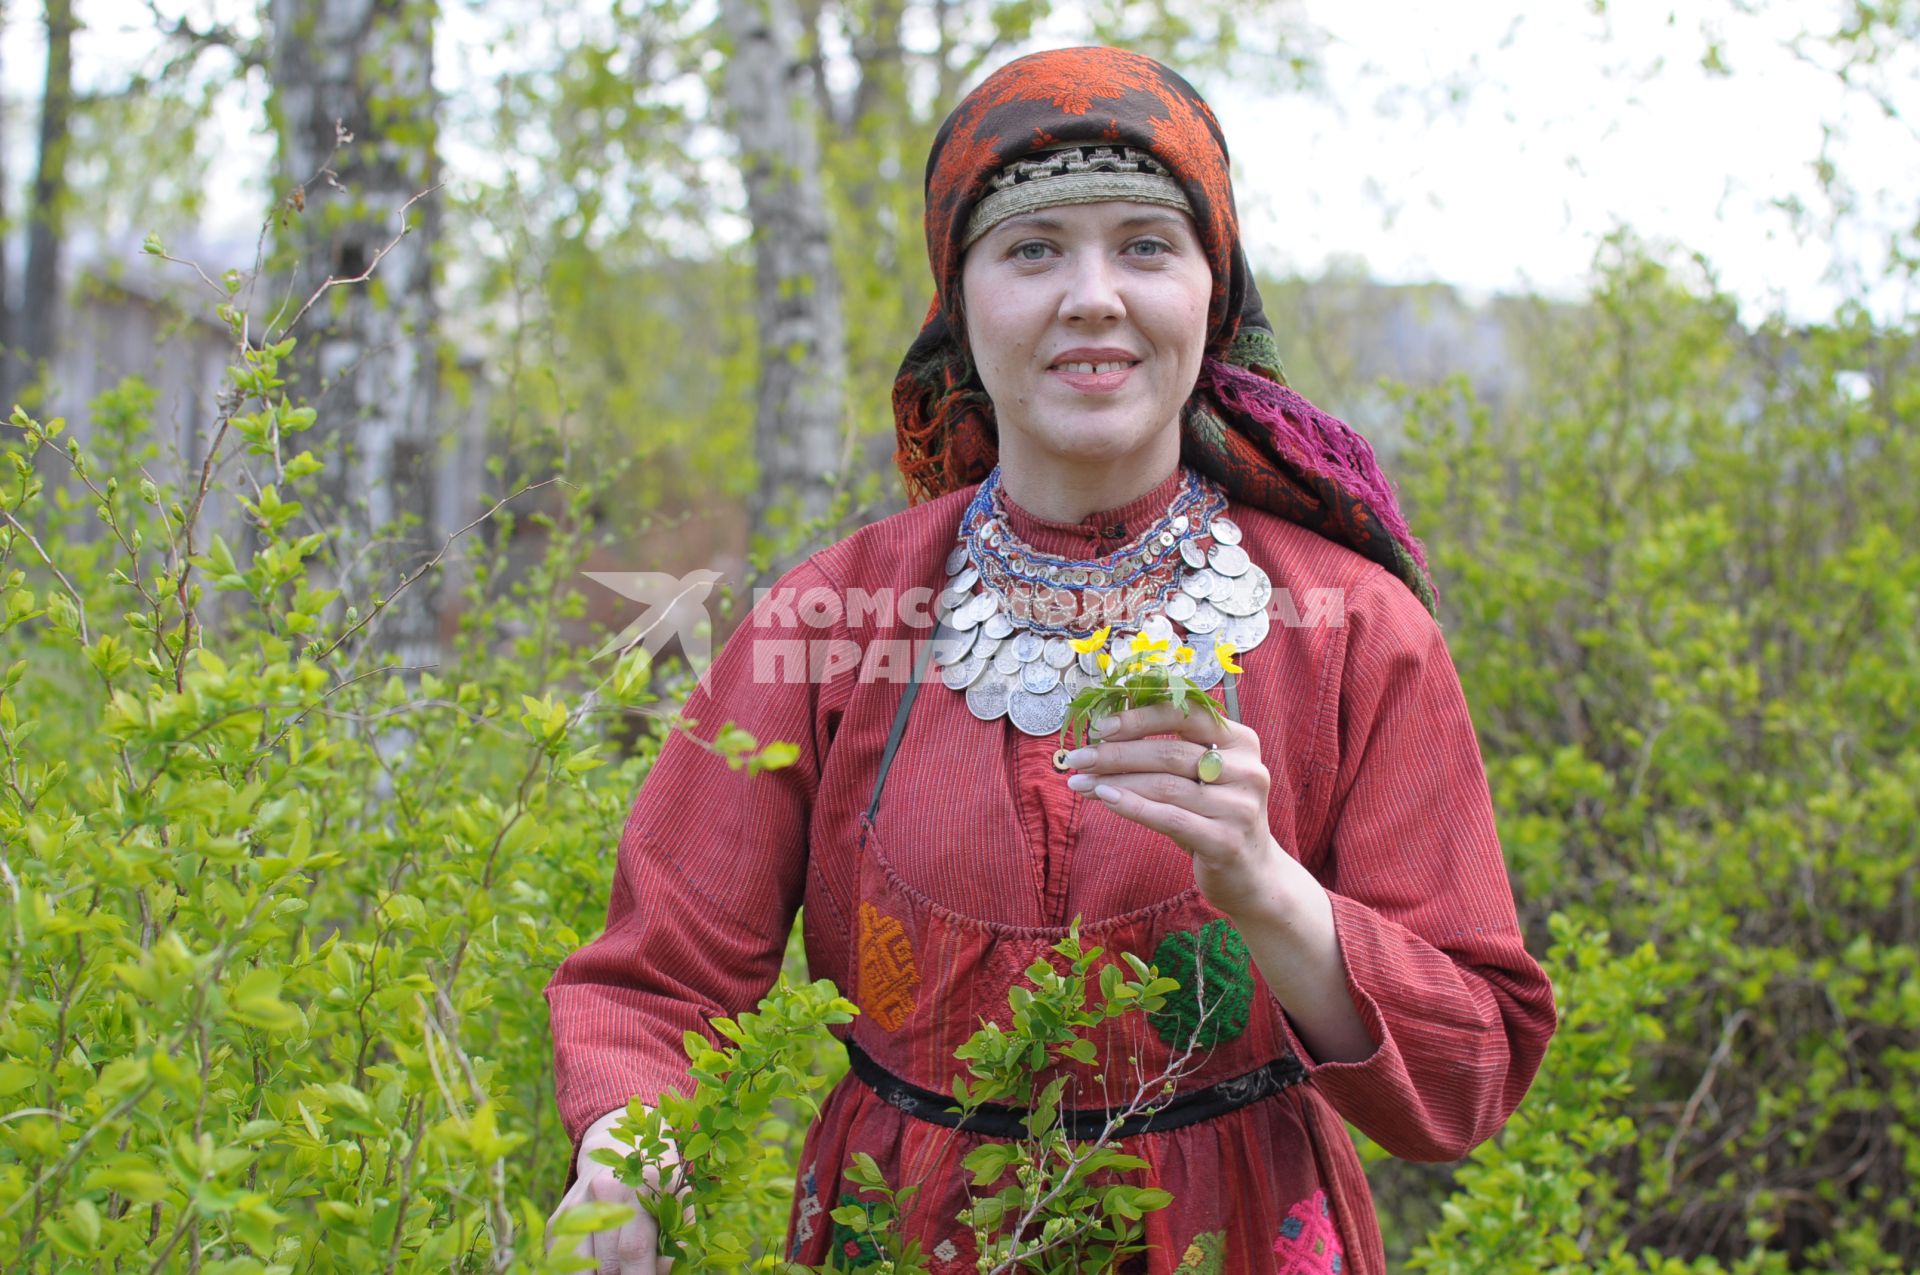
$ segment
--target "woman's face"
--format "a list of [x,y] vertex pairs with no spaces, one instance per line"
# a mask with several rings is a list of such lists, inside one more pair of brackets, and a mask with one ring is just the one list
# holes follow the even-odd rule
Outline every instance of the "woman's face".
[[968,249],[962,267],[963,308],[972,356],[995,408],[1002,457],[1087,460],[1110,464],[1148,455],[1178,438],[1180,412],[1198,378],[1205,341],[1212,278],[1192,219],[1183,211],[1127,200],[1044,208],[1000,223]]

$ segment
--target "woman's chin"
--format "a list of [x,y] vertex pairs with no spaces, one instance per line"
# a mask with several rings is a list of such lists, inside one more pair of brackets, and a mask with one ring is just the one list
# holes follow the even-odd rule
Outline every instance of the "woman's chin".
[[1143,465],[1152,450],[1146,440],[1136,440],[1131,443],[1109,437],[1057,439],[1027,452],[1029,463],[1084,471],[1114,468],[1131,468]]

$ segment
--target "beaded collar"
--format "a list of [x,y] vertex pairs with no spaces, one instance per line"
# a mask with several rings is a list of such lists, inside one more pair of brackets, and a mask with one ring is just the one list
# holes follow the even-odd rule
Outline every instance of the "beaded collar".
[[1109,626],[1109,653],[1115,661],[1127,659],[1136,633],[1193,648],[1194,659],[1169,667],[1208,689],[1224,676],[1213,647],[1217,641],[1233,641],[1237,660],[1266,637],[1271,580],[1240,546],[1241,530],[1226,514],[1228,499],[1219,483],[1183,467],[1181,485],[1166,509],[1132,541],[1098,558],[1071,558],[1044,552],[1020,539],[1009,524],[997,465],[962,514],[955,544],[945,563],[948,579],[938,598],[934,655],[946,686],[965,693],[969,710],[985,721],[1007,715],[1021,731],[1036,736],[1059,732],[1072,696],[1101,677],[1096,652],[1074,653],[1069,641]]

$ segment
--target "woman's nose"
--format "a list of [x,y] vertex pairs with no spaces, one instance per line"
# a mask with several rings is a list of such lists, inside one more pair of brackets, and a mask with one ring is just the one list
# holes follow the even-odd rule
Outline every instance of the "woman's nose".
[[1103,253],[1078,254],[1068,267],[1060,311],[1061,318],[1105,319],[1119,317],[1125,313],[1125,307],[1119,291],[1116,268]]

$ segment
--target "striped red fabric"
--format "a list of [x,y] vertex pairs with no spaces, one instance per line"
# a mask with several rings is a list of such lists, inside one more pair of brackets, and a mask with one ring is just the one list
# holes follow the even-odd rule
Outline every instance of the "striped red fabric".
[[[1317,1064],[1299,1042],[1310,1154],[1348,1238],[1346,1272],[1380,1270],[1380,1242],[1363,1176],[1341,1117],[1402,1157],[1453,1160],[1498,1130],[1530,1085],[1556,1021],[1551,985],[1521,941],[1479,747],[1441,629],[1400,579],[1353,551],[1255,507],[1233,504],[1244,547],[1275,583],[1270,635],[1241,661],[1240,717],[1258,733],[1271,779],[1271,832],[1329,889],[1352,996],[1378,1047],[1364,1062]],[[858,824],[937,589],[972,485],[865,527],[788,571],[731,638],[685,709],[705,741],[726,723],[800,749],[795,765],[750,778],[690,738],[672,736],[642,785],[619,843],[605,933],[566,957],[548,985],[559,1110],[571,1139],[606,1112],[687,1082],[682,1033],[754,1007],[776,976],[794,911],[804,904],[810,973],[854,988],[852,907]],[[1190,862],[1171,842],[1071,790],[1051,763],[1056,737],[1027,737],[1003,719],[982,723],[937,679],[922,686],[875,819],[877,838],[909,887],[955,912],[1011,926],[1051,926],[1118,915],[1193,886]],[[1089,558],[1118,547],[1164,511],[1182,478],[1179,470],[1138,499],[1072,523],[1041,519],[1006,501],[1016,534],[1044,551]]]

